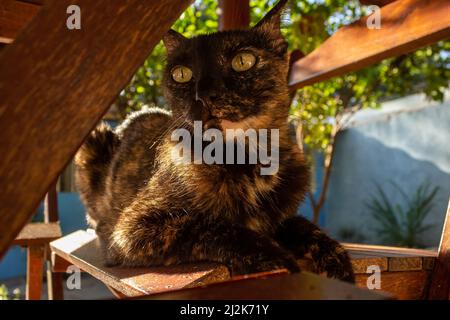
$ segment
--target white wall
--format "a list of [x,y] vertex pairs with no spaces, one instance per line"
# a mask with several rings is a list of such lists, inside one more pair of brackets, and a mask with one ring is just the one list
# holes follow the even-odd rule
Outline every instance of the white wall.
[[342,228],[351,228],[363,234],[369,243],[380,243],[373,231],[374,223],[364,203],[376,194],[374,182],[380,184],[390,198],[402,204],[402,198],[389,181],[392,180],[411,195],[423,181],[429,181],[434,186],[439,186],[440,190],[435,200],[435,206],[425,223],[433,224],[433,228],[425,234],[423,239],[426,246],[438,246],[444,216],[450,195],[450,99],[449,94],[443,104],[426,101],[422,95],[415,95],[382,104],[382,110],[365,110],[356,115],[351,128],[344,131],[337,141],[336,155],[325,212],[326,219],[325,226],[336,237]]

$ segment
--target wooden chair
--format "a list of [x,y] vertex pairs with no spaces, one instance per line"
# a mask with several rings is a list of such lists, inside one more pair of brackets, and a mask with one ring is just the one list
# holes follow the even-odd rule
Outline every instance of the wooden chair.
[[[164,2],[142,1],[77,0],[83,10],[83,31],[78,32],[55,27],[66,19],[65,11],[72,0],[4,0],[0,5],[0,41],[13,43],[2,50],[0,58],[0,125],[3,131],[0,146],[0,154],[7,155],[0,166],[0,186],[21,186],[7,188],[0,196],[0,256],[5,252],[51,184],[107,109],[111,102],[148,55],[162,35],[189,4],[189,0],[169,0]],[[416,0],[375,0],[366,2],[382,5],[381,14],[386,25],[380,30],[367,30],[365,18],[341,29],[309,55],[292,61],[289,84],[292,90],[364,67],[386,58],[412,51],[450,36],[450,2],[443,0],[424,1]],[[227,288],[235,287],[244,288],[241,294],[273,288],[274,283],[292,282],[290,286],[283,286],[282,296],[291,291],[295,297],[326,298],[337,286],[349,289],[348,285],[309,274],[299,275],[279,275],[284,271],[274,271],[275,275],[257,275],[247,282],[242,279],[229,279],[228,271],[223,266],[201,264],[168,268],[145,268],[141,269],[105,268],[98,253],[95,234],[79,231],[50,243],[53,271],[64,271],[68,263],[73,264],[104,282],[119,298],[159,293],[164,297],[188,297],[192,290],[169,294],[159,292],[208,284],[213,287],[195,290],[194,296],[201,297],[222,296]],[[447,218],[439,252],[359,245],[346,245],[351,252],[359,286],[364,287],[368,276],[365,272],[370,265],[379,265],[382,272],[382,288],[401,298],[448,298],[450,256],[449,223]],[[233,21],[225,11],[222,25],[229,28],[246,25],[241,21]],[[304,285],[315,281],[326,289],[324,295],[319,296]],[[356,297],[372,297],[372,293],[350,286]],[[227,5],[238,10],[242,1],[230,0]],[[29,106],[34,106],[33,117],[20,116],[30,111]],[[304,259],[301,263],[306,271],[310,263]],[[223,280],[234,280],[224,284],[210,284]],[[20,86],[10,79],[20,79]],[[303,286],[295,287],[300,279]]]
[[[80,230],[50,243],[54,271],[64,272],[69,265],[74,265],[105,283],[118,298],[136,297],[187,288],[197,287],[219,282],[233,280],[225,266],[216,264],[195,264],[172,267],[132,268],[105,267],[102,255],[99,249],[96,236],[94,230],[86,231]],[[447,273],[450,265],[448,237],[450,233],[450,203],[443,231],[443,238],[438,252],[426,250],[355,244],[344,244],[350,253],[354,270],[356,275],[356,285],[362,288],[367,288],[367,282],[372,273],[367,273],[370,266],[377,266],[381,272],[381,291],[387,292],[399,299],[447,299],[449,295],[448,283],[450,278]],[[305,259],[298,261],[303,270],[312,271],[311,261]],[[279,270],[262,276],[284,274],[286,270]]]
[[62,234],[59,222],[58,213],[56,185],[53,185],[47,194],[44,201],[44,223],[30,223],[25,226],[13,242],[13,245],[18,245],[27,248],[27,268],[26,291],[26,300],[37,300],[41,299],[42,285],[43,281],[44,267],[47,268],[47,291],[49,300],[63,300],[62,273],[54,273],[51,261],[51,254],[49,246],[50,242],[61,237]]

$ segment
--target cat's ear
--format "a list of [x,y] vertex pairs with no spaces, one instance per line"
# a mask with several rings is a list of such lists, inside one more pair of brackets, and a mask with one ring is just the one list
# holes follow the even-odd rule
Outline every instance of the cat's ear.
[[261,31],[266,34],[270,36],[273,40],[280,40],[285,41],[281,33],[281,21],[283,13],[286,8],[287,0],[280,0],[253,28],[255,30]]
[[166,48],[168,54],[170,54],[182,43],[188,39],[184,37],[184,36],[176,31],[175,31],[171,29],[163,36],[163,42]]

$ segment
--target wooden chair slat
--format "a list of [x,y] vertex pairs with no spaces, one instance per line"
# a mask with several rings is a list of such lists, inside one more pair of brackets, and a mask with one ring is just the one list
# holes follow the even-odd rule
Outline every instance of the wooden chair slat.
[[11,44],[2,49],[0,57],[0,126],[2,130],[0,153],[3,157],[0,169],[1,185],[5,187],[0,195],[0,258],[4,254],[15,237],[27,222],[50,186],[82,143],[84,138],[98,122],[116,97],[164,34],[189,4],[191,0],[142,1],[78,0],[76,4],[83,8],[82,30],[70,30],[61,26],[61,22],[67,19],[66,8],[73,3],[69,0],[49,0],[44,2],[38,14]]
[[28,246],[31,245],[43,245],[47,244],[52,241],[61,237],[62,235],[61,229],[59,223],[31,223],[27,225],[21,230],[19,234],[13,242],[14,245]]
[[358,70],[387,58],[407,53],[418,49],[422,47],[450,37],[450,0],[398,0],[381,8],[381,29],[367,29],[367,17],[366,17],[340,29],[315,50],[304,58],[294,63],[291,70],[289,83],[292,89],[296,89],[353,71]]
[[349,250],[353,252],[358,252],[371,254],[384,255],[400,256],[409,257],[415,257],[419,256],[428,257],[437,257],[438,254],[437,251],[421,249],[409,248],[397,247],[377,245],[361,244],[347,243],[343,243],[344,247]]
[[379,267],[381,272],[388,271],[389,262],[387,258],[383,257],[361,257],[355,256],[351,253],[350,252],[351,258],[353,260],[351,260],[353,268],[355,274],[366,274],[367,271],[369,267],[375,265]]
[[44,266],[45,254],[45,245],[32,245],[27,248],[27,267],[26,290],[26,300],[40,300],[41,298],[43,279]]
[[359,0],[359,2],[363,5],[376,5],[381,7],[391,3],[398,0]]

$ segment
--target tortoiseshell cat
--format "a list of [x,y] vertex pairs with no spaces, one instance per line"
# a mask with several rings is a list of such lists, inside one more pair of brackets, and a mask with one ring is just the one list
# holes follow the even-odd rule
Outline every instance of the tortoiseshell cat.
[[[317,272],[325,272],[328,276],[350,281],[354,279],[350,260],[344,248],[303,217],[297,216],[297,209],[308,188],[309,170],[297,145],[289,140],[287,119],[289,106],[287,45],[280,31],[280,13],[286,1],[282,0],[254,27],[248,30],[225,31],[188,39],[172,30],[163,38],[168,54],[163,82],[164,94],[172,113],[156,108],[132,114],[115,132],[104,124],[93,131],[76,156],[78,188],[88,212],[88,221],[95,228],[103,246],[107,263],[111,265],[141,266],[168,265],[198,261],[215,261],[227,265],[233,275],[285,268],[292,272],[300,271],[296,259],[311,254]],[[230,128],[279,129],[279,171],[273,175],[260,175],[260,164],[176,164],[171,157],[171,151],[176,143],[171,140],[171,132],[178,127],[192,130],[194,120],[201,120],[208,125],[223,130]]]

